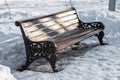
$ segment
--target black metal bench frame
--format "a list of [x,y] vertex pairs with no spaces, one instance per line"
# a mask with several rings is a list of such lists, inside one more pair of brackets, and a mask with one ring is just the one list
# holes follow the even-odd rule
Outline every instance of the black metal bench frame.
[[[21,21],[16,21],[15,24],[16,26],[20,26],[20,27],[24,41],[25,45],[26,53],[26,61],[25,66],[24,64],[20,70],[22,71],[27,69],[27,68],[32,62],[41,57],[44,58],[49,61],[50,64],[54,72],[56,72],[59,70],[56,68],[56,64],[55,66],[57,59],[56,54],[57,50],[57,46],[54,42],[50,41],[43,41],[35,42],[28,39],[25,34],[22,27],[22,22],[24,22],[29,21],[35,19],[33,18],[34,19],[30,19]],[[103,40],[104,34],[103,29],[104,31],[104,24],[101,22],[97,22],[85,23],[80,20],[78,16],[79,22],[79,24],[80,28],[81,28],[85,31],[92,28],[96,28],[95,32],[96,31],[95,33],[90,32],[89,34],[91,35],[87,35],[87,38],[93,35],[97,36],[98,39],[101,45],[104,45]],[[82,40],[86,39],[86,37],[84,38],[85,37],[81,37],[83,38]],[[75,10],[75,8],[71,8],[74,10]],[[40,54],[35,54],[36,52]],[[36,19],[38,19],[38,18],[34,18]],[[44,15],[43,17],[45,17]],[[78,43],[77,41],[76,43]]]

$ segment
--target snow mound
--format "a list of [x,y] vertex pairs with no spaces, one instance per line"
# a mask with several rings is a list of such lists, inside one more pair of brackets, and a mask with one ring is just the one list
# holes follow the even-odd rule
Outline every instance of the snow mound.
[[10,72],[10,68],[6,66],[0,65],[0,73],[3,73],[1,74],[0,75],[0,80],[18,80],[15,78],[14,77]]

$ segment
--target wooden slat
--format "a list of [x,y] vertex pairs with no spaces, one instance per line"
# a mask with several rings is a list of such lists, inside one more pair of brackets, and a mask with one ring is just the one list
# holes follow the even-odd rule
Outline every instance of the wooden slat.
[[[44,34],[36,37],[33,37],[33,36],[36,36],[35,34],[33,36],[29,36],[34,38],[31,38],[32,41],[40,41],[41,40],[47,39],[47,38],[54,37],[55,35],[58,35],[67,31],[75,29],[78,26],[78,24],[76,24],[66,27],[66,29],[62,28],[57,30],[55,30],[55,32],[54,31],[48,34],[44,33]],[[50,35],[51,34],[53,33],[53,35]],[[55,32],[56,32],[56,33]],[[49,36],[50,35],[50,36]]]
[[[53,27],[42,29],[44,30],[40,30],[33,32],[25,34],[30,37],[39,36],[37,35],[47,34],[51,32],[56,32],[57,33],[59,29],[63,29],[67,31],[71,30],[71,27],[73,29],[77,27],[78,25],[78,23],[74,23],[76,24],[73,24],[69,26],[68,24],[64,26],[68,26],[66,27],[61,26],[63,27],[60,26],[62,25],[57,25]],[[60,31],[59,33],[61,33]]]
[[45,26],[50,26],[56,24],[62,23],[75,19],[77,19],[77,16],[76,15],[72,15],[70,16],[69,16],[61,18],[60,18],[47,22],[41,24]]
[[[28,27],[30,28],[25,28],[26,32],[27,33],[32,31],[36,31],[36,30],[48,28],[54,30],[55,29],[62,28],[68,25],[79,22],[78,19],[74,19],[66,22],[62,22],[58,20],[56,21],[52,21],[46,24],[47,23],[40,25],[34,26]],[[53,26],[50,26],[51,25]],[[41,26],[42,26],[42,27],[41,28]]]
[[45,18],[32,21],[26,22],[27,23],[22,23],[24,27],[28,27],[39,23],[39,24],[43,22],[53,20],[53,18],[49,17]]
[[29,26],[35,24],[31,22],[25,22],[27,23],[22,23],[23,27]]
[[[57,19],[57,21],[66,19],[67,17],[67,19],[73,17],[73,18],[76,17],[77,18],[76,14],[73,14],[69,15],[70,13],[67,12],[66,14],[60,14],[56,16],[52,16],[45,18],[39,19],[32,21],[24,23],[23,24],[24,27],[28,27],[36,24],[37,25],[38,24],[42,24],[46,22],[48,22],[48,23],[52,21],[56,21]],[[73,11],[69,11],[72,12],[73,12]],[[75,12],[76,11],[74,11],[74,12]],[[68,17],[67,15],[68,14]],[[65,17],[62,17],[63,16]]]
[[20,21],[18,22],[22,23],[31,22],[29,21],[38,20],[39,19],[48,17],[60,14],[64,13],[75,10],[75,8],[71,8],[63,11],[61,11],[48,15],[39,17],[28,19]]
[[68,27],[66,27],[67,31],[73,30],[73,29],[77,28],[79,24],[77,23]]
[[79,29],[79,27],[76,28],[70,31],[68,31],[64,33],[54,37],[52,37],[52,41],[55,42],[61,39],[62,38],[67,37],[73,34],[73,33],[80,32],[82,31]]
[[[76,36],[73,35],[73,36],[71,34],[71,36],[68,36],[71,37],[72,36],[72,37],[72,38],[64,40],[65,41],[61,41],[58,43],[57,44],[58,47],[57,48],[58,51],[67,47],[73,44],[75,44],[75,43],[83,40],[99,32],[103,30],[101,29],[94,29],[90,30],[87,32],[81,35],[82,34],[76,34]],[[64,39],[64,38],[63,37],[63,39]]]
[[56,20],[57,19],[62,18],[73,15],[77,15],[75,13],[75,11],[71,11],[64,13],[60,14],[47,17],[43,18],[41,18],[33,21],[38,21],[42,23],[45,22],[52,20]]
[[55,35],[57,35],[57,33],[59,33],[58,34],[63,33],[67,31],[64,29],[60,29],[56,31],[58,32],[56,33],[53,34],[51,32],[49,36],[49,34],[46,34],[38,36],[31,38],[30,39],[30,40],[35,41],[40,41],[51,37]]

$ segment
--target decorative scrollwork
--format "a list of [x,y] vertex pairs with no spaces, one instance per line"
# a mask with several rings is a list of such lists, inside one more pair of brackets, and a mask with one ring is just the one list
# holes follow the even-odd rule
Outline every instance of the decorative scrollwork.
[[57,52],[56,51],[56,49],[53,43],[49,41],[43,41],[39,42],[31,42],[33,43],[29,42],[30,47],[29,45],[31,51],[30,55],[29,53],[31,59],[33,60],[38,58],[41,57],[49,58],[50,54]]
[[104,26],[102,22],[94,22],[88,23],[80,22],[80,27],[81,25],[83,29],[86,30],[93,28],[100,28],[104,29]]
[[57,72],[57,69],[55,65],[57,58],[56,57],[56,53],[55,55],[56,51],[56,48],[54,43],[50,41],[46,41],[34,42],[27,40],[27,44],[29,45],[26,45],[26,61],[25,65],[24,65],[19,69],[17,70],[22,71],[26,69],[27,69],[27,68],[31,63],[37,59],[42,57],[48,60],[49,61],[52,68],[54,72]]
[[33,42],[30,42],[29,40],[29,44],[30,54],[29,52],[26,56],[27,58],[27,62],[25,63],[30,63],[39,58],[42,57],[49,59],[51,54],[54,54],[56,52],[56,48],[54,44],[55,43],[53,43],[49,41]]

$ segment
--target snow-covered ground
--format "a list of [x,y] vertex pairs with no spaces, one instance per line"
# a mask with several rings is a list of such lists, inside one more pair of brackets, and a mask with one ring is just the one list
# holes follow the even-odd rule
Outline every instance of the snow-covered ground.
[[16,69],[20,67],[25,61],[25,51],[23,42],[21,34],[19,27],[14,26],[14,21],[28,18],[45,15],[49,14],[66,9],[70,8],[69,0],[16,0],[7,0],[9,5],[11,9],[11,13],[12,19],[10,19],[10,14],[8,10],[4,1],[5,0],[0,0],[0,80],[120,80],[120,0],[116,0],[117,2],[116,11],[114,12],[108,10],[108,1],[110,0],[73,0],[74,7],[77,9],[79,15],[81,20],[85,22],[102,21],[105,25],[105,34],[104,41],[110,44],[105,46],[100,46],[98,45],[98,41],[96,37],[92,37],[82,42],[81,42],[79,50],[75,51],[73,51],[69,49],[67,49],[65,54],[64,55],[61,51],[58,55],[58,66],[63,70],[57,73],[50,73],[52,72],[50,67],[47,61],[41,60],[41,59],[37,61],[31,66],[30,67],[34,70],[32,71],[28,71],[28,70],[21,72],[17,71]]

